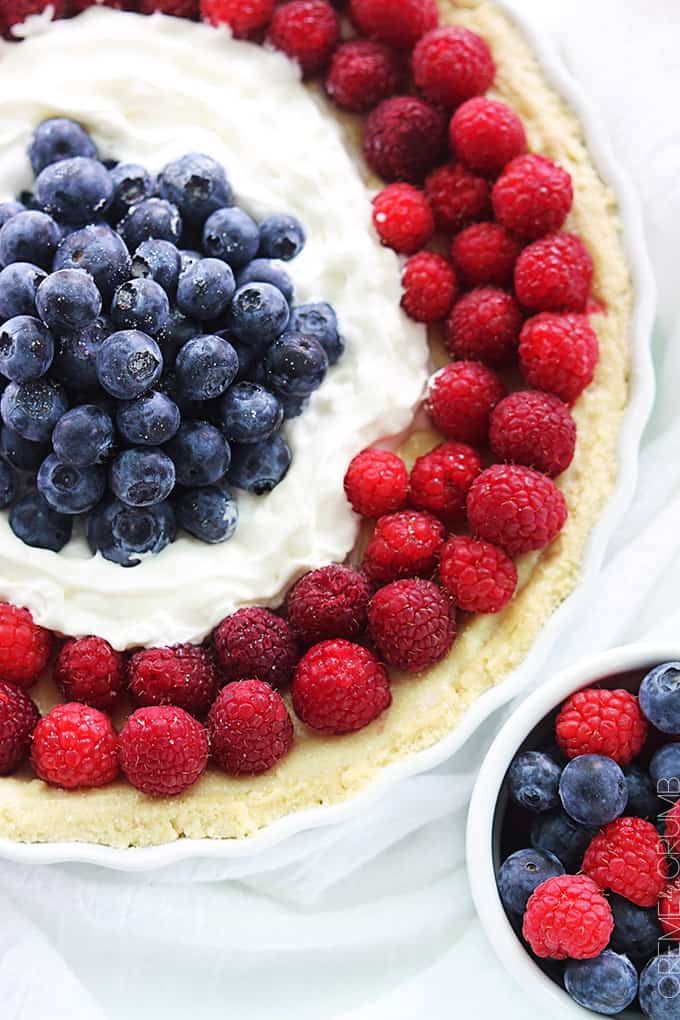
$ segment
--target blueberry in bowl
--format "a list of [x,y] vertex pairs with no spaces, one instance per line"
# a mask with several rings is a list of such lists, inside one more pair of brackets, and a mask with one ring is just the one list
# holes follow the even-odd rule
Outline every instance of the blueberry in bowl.
[[585,662],[544,684],[515,710],[497,736],[482,765],[472,797],[467,834],[468,869],[474,899],[482,924],[500,959],[530,994],[557,1016],[585,1018],[593,1014],[666,1020],[680,1016],[680,787],[680,647],[627,646]]

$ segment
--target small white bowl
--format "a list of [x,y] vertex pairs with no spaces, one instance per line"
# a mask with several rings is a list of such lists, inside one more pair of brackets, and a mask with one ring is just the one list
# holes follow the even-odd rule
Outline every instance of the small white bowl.
[[[507,802],[507,795],[502,793],[503,780],[511,762],[519,750],[534,749],[541,743],[549,743],[551,726],[545,725],[545,734],[540,734],[540,725],[574,692],[593,684],[614,688],[623,687],[636,692],[645,673],[660,663],[680,659],[680,644],[641,643],[623,646],[584,660],[543,684],[512,713],[495,739],[482,764],[472,795],[467,825],[466,850],[468,874],[475,906],[486,935],[502,964],[532,999],[539,1003],[553,1020],[585,1020],[596,1015],[573,1001],[561,986],[549,978],[537,965],[512,928],[501,902],[496,883],[496,875],[500,862],[501,824]],[[623,1020],[639,1020],[641,1014],[636,1010],[629,1009],[618,1015]]]

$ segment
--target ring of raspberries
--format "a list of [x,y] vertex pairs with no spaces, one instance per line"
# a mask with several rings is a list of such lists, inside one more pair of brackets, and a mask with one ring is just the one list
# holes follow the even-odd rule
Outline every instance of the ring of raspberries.
[[[424,406],[442,442],[409,466],[390,449],[363,449],[350,464],[343,484],[350,506],[373,524],[360,565],[330,564],[299,578],[280,612],[245,606],[226,618],[205,642],[121,653],[96,635],[57,641],[22,608],[0,604],[0,772],[10,774],[28,760],[43,780],[69,789],[100,786],[122,776],[148,796],[171,796],[196,783],[209,763],[231,775],[254,775],[277,766],[305,724],[323,734],[348,734],[372,723],[392,702],[389,667],[407,674],[421,672],[447,655],[468,613],[500,613],[514,596],[519,581],[514,557],[540,550],[556,539],[567,518],[567,504],[554,479],[570,466],[577,443],[571,407],[593,378],[598,356],[597,338],[588,318],[594,264],[585,246],[566,224],[574,196],[568,172],[540,154],[529,153],[523,122],[508,105],[486,96],[497,70],[486,40],[463,27],[439,26],[436,0],[351,0],[342,14],[328,0],[122,0],[103,0],[107,5],[150,15],[154,11],[231,27],[234,37],[266,42],[299,64],[303,78],[321,78],[330,101],[343,111],[363,115],[363,153],[369,169],[386,183],[373,202],[373,224],[381,243],[404,257],[402,308],[417,323],[441,325],[450,360],[431,378]],[[28,693],[54,656],[54,678],[65,701],[42,718]],[[47,0],[8,0],[0,28],[11,39],[13,27],[47,7]],[[583,903],[608,927],[596,884],[584,878]],[[77,15],[95,0],[51,0],[57,18]],[[133,709],[119,734],[111,723],[128,704]]]

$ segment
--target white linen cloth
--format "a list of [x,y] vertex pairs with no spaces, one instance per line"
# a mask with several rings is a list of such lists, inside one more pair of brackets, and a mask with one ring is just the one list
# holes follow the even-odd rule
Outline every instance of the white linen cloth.
[[[131,1020],[242,1017],[252,1020],[366,1020],[492,1016],[508,1020],[534,1020],[536,1013],[495,959],[474,916],[465,876],[463,836],[471,773],[501,721],[498,715],[479,732],[463,753],[435,772],[406,781],[398,793],[347,825],[298,837],[261,857],[228,865],[181,866],[157,873],[126,875],[73,865],[37,868],[0,864],[0,1015],[7,1020]],[[680,122],[676,111],[680,89],[680,5],[674,0],[514,0],[515,6],[553,34],[566,61],[608,123],[614,149],[642,195],[649,243],[660,294],[655,350],[659,389],[655,414],[645,438],[637,497],[610,548],[595,604],[552,651],[551,672],[587,653],[639,638],[680,638],[680,607],[676,580],[680,565],[680,415],[676,390],[680,375],[680,287],[677,282],[680,211]]]

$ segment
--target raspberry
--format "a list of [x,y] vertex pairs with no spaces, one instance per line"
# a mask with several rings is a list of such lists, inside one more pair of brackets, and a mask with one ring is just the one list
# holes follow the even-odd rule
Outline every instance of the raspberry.
[[477,34],[463,27],[447,26],[432,30],[421,38],[414,49],[412,63],[415,84],[431,102],[453,109],[466,100],[483,93],[491,86],[495,75],[495,65],[488,45],[484,39]]
[[283,51],[289,58],[298,62],[305,77],[320,73],[328,63],[339,38],[339,26],[338,17],[332,6],[325,0],[292,0],[275,8],[269,28],[268,39],[273,46]]
[[553,541],[564,525],[568,514],[564,496],[549,478],[528,467],[496,464],[482,472],[472,485],[467,498],[468,519],[474,534],[483,539],[499,545],[512,556],[543,548]]
[[536,957],[561,960],[569,958],[577,960],[594,958],[604,950],[608,943],[614,927],[613,917],[610,906],[594,882],[585,875],[562,875],[547,880],[537,887],[529,899],[524,917],[522,933]]
[[493,206],[496,219],[511,232],[527,240],[532,240],[559,230],[564,222],[573,202],[573,193],[570,175],[563,168],[541,155],[529,154],[517,157],[508,164],[494,185],[492,195]]
[[421,99],[411,96],[395,96],[382,101],[366,118],[363,131],[363,154],[368,165],[378,176],[388,181],[403,180],[412,183],[419,183],[440,160],[445,151],[446,135],[446,123],[442,113]]
[[431,323],[444,319],[449,312],[457,293],[458,286],[455,272],[451,265],[440,255],[430,252],[420,252],[411,257],[406,264],[402,276],[403,295],[401,303],[402,307],[409,317],[418,322]]
[[467,612],[495,613],[500,611],[512,598],[517,586],[517,573],[513,562],[500,548],[490,543],[464,536],[457,535],[451,537],[443,546],[440,557],[439,573],[441,582],[459,608]]
[[582,865],[582,871],[594,880],[599,887],[620,895],[641,907],[650,907],[656,904],[665,887],[668,870],[664,844],[654,825],[644,819],[632,817],[621,817],[610,823],[593,838],[586,851]]
[[456,523],[465,514],[466,495],[474,479],[482,470],[478,453],[471,447],[463,443],[447,442],[439,445],[429,452],[417,458],[412,469],[410,479],[410,500],[415,508],[427,511],[448,524]]
[[204,772],[208,758],[208,738],[204,726],[182,709],[175,706],[153,706],[138,709],[130,715],[119,737],[119,753],[120,767],[130,783],[143,793],[155,796],[173,796],[184,792],[192,786]]
[[416,575],[430,576],[435,570],[439,553],[445,537],[445,529],[441,522],[431,515],[423,512],[404,511],[382,517],[378,520],[364,555],[363,567],[369,580],[377,583],[395,580]]
[[599,356],[599,346],[596,334],[585,315],[560,315],[553,313],[542,313],[528,320],[524,325],[520,335],[519,352],[521,372],[530,385],[554,394],[570,405],[592,381]]
[[346,473],[344,481],[345,493],[355,512],[365,517],[379,517],[402,508],[407,500],[409,483],[407,470],[402,460],[395,454],[386,450],[369,448],[356,455],[351,462]]
[[131,11],[136,10],[136,4],[135,0],[66,0],[63,16],[74,17],[93,6],[102,6],[116,10]]
[[197,715],[204,715],[216,697],[221,678],[211,650],[199,645],[187,644],[179,644],[169,647],[159,647],[144,649],[132,655],[128,664],[128,682],[130,691],[138,706],[173,705]]
[[449,128],[449,137],[451,149],[468,167],[486,176],[493,177],[500,173],[508,162],[526,151],[527,142],[522,121],[512,109],[503,103],[485,98],[477,97],[468,100],[459,107],[452,117]]
[[445,165],[434,169],[425,180],[425,192],[433,212],[437,229],[451,233],[455,233],[478,220],[488,217],[491,212],[489,184],[484,178],[474,175],[459,163]]
[[217,25],[225,24],[230,26],[233,34],[236,38],[246,38],[255,34],[267,26],[272,16],[276,0],[199,0],[201,17],[212,24]]
[[362,573],[350,567],[338,564],[333,564],[310,572],[301,578],[289,593],[287,603],[289,625],[297,638],[307,646],[323,640],[335,638],[356,639],[365,629],[370,591],[366,580]]
[[670,883],[662,893],[658,910],[659,920],[665,935],[680,942],[680,878],[676,878],[674,882]]
[[293,724],[281,695],[265,682],[254,679],[230,683],[221,691],[208,716],[208,730],[212,755],[221,769],[230,774],[256,775],[266,771],[275,765],[291,748],[293,741]]
[[406,579],[393,582],[380,589],[370,603],[368,616],[370,636],[380,656],[388,665],[401,670],[417,673],[439,661],[448,653],[455,638],[455,609],[449,598],[431,581],[419,579]]
[[494,287],[481,287],[467,293],[455,304],[447,321],[445,343],[448,351],[455,359],[480,361],[494,365],[506,363],[516,353],[522,321],[522,314],[519,306],[512,296],[505,291]]
[[397,92],[403,76],[403,70],[399,57],[388,47],[376,42],[356,39],[343,43],[334,52],[326,82],[326,92],[340,108],[352,112],[365,112]]
[[11,774],[28,756],[33,732],[40,718],[40,714],[34,702],[26,692],[15,685],[0,681],[0,775]]
[[299,662],[292,684],[292,699],[295,712],[310,727],[326,734],[340,734],[360,730],[369,724],[391,704],[391,696],[387,671],[371,652],[359,645],[341,639],[321,642],[310,649]]
[[641,712],[637,697],[622,689],[614,690],[590,688],[576,693],[565,702],[556,718],[556,738],[558,744],[569,759],[585,754],[597,754],[611,758],[620,765],[627,765],[640,751],[647,737],[648,725]]
[[7,0],[0,5],[0,24],[6,33],[15,26],[21,24],[29,17],[42,14],[48,6],[52,7],[54,12],[52,16],[54,20],[63,17],[66,10],[66,0]]
[[397,3],[392,0],[350,0],[349,14],[355,26],[361,34],[401,49],[410,49],[428,31],[436,26],[438,22],[436,0],[401,0]]
[[64,643],[55,662],[54,671],[54,678],[59,689],[66,700],[82,702],[103,710],[111,709],[116,703],[125,690],[125,656],[112,648],[108,642],[98,637],[86,637],[78,640],[69,640]]
[[578,236],[567,233],[557,233],[535,241],[523,250],[517,260],[514,272],[514,281],[517,298],[525,307],[537,311],[551,311],[584,312],[587,303],[593,278],[593,262],[588,250]]
[[139,0],[139,4],[138,9],[141,14],[149,15],[158,12],[163,14],[191,20],[197,20],[199,13],[199,0]]
[[31,613],[26,609],[17,607],[7,603],[0,603],[0,679],[26,687],[32,686],[46,667],[51,651],[52,640],[50,632],[34,623]]
[[393,248],[396,252],[410,255],[416,252],[428,242],[434,231],[434,223],[433,216],[423,192],[408,184],[398,183],[390,185],[377,195],[373,203],[373,223],[383,245]]
[[256,678],[277,687],[289,681],[298,658],[297,645],[287,623],[271,611],[257,607],[241,608],[223,620],[214,632],[214,643],[219,663],[228,680],[235,680]]
[[498,460],[530,466],[552,477],[559,475],[570,465],[574,455],[576,439],[576,425],[566,405],[554,395],[533,391],[518,391],[505,398],[499,403],[491,414],[489,434],[491,449]]
[[666,814],[665,823],[664,836],[670,847],[671,852],[676,855],[680,854],[680,801],[676,801]]
[[447,438],[478,445],[484,444],[487,438],[491,411],[505,394],[505,389],[499,377],[490,369],[478,362],[462,361],[449,364],[434,375],[430,381],[426,406],[436,428]]
[[517,240],[509,235],[503,227],[494,223],[479,223],[470,226],[457,235],[452,244],[451,254],[454,264],[468,286],[489,285],[507,286],[512,282],[515,264],[521,251],[521,246]]
[[118,775],[117,746],[117,736],[107,715],[95,708],[76,702],[69,702],[56,706],[38,722],[34,730],[31,755],[31,762],[38,777],[51,785],[72,789],[102,786],[112,781]]

